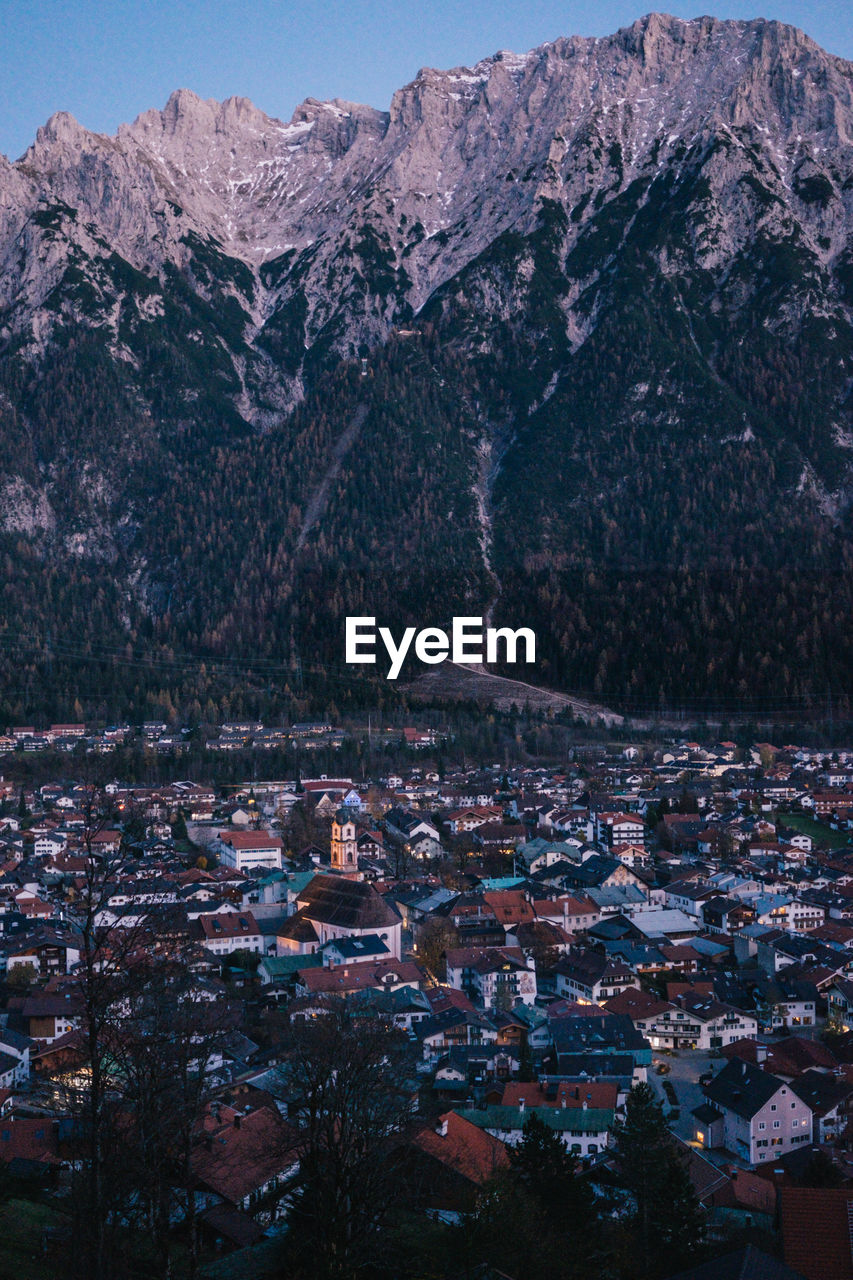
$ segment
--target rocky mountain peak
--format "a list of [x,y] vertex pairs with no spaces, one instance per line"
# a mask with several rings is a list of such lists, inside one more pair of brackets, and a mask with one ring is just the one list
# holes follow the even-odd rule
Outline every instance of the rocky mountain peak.
[[[822,606],[813,592],[837,590],[823,569],[847,562],[853,469],[853,68],[784,24],[649,15],[607,38],[560,37],[526,54],[499,51],[469,67],[422,68],[383,111],[338,99],[306,99],[285,123],[237,96],[218,103],[184,88],[110,137],[88,132],[64,112],[52,117],[20,163],[0,163],[0,415],[10,441],[7,530],[21,529],[20,507],[57,513],[28,523],[77,556],[114,556],[122,600],[101,627],[104,635],[119,616],[156,618],[171,646],[167,612],[217,654],[243,642],[242,617],[251,615],[257,653],[283,651],[290,599],[307,599],[302,619],[345,597],[339,566],[378,575],[377,598],[398,620],[402,598],[510,621],[513,601],[531,599],[555,679],[595,691],[663,689],[643,665],[659,630],[665,639],[654,661],[679,688],[710,687],[720,666],[739,698],[749,695],[756,670],[769,688],[796,695],[801,673],[847,643],[848,604]],[[749,557],[761,568],[751,585],[700,574]],[[787,548],[813,556],[807,574],[771,577]],[[752,627],[766,646],[764,667],[730,645]],[[432,566],[454,563],[456,585],[429,596]],[[402,562],[430,568],[413,594],[400,576]],[[821,610],[844,630],[814,640],[812,620]],[[784,668],[792,632],[803,639],[802,660]],[[559,644],[547,640],[556,616],[564,629]],[[654,573],[638,588],[636,566]],[[612,627],[612,600],[626,602]]]
[[41,149],[53,146],[68,146],[80,148],[99,135],[93,135],[81,125],[71,113],[61,110],[50,116],[46,123],[37,130],[35,147]]

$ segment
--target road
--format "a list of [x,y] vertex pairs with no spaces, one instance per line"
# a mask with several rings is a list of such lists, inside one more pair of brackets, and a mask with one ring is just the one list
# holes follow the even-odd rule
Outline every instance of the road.
[[[699,1077],[709,1071],[717,1072],[725,1062],[719,1056],[714,1057],[708,1052],[696,1050],[680,1050],[677,1057],[657,1053],[653,1054],[653,1065],[649,1072],[649,1080],[666,1112],[670,1112],[671,1106],[663,1088],[664,1079],[671,1081],[678,1099],[679,1117],[671,1126],[673,1132],[686,1141],[692,1140],[694,1122],[691,1111],[705,1100],[705,1096],[699,1084]],[[655,1068],[660,1061],[671,1065],[670,1073],[663,1076],[657,1074]]]

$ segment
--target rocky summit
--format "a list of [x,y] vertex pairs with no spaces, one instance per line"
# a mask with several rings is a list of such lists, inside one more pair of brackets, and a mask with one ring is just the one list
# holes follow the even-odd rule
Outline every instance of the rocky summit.
[[853,672],[850,496],[853,452],[853,67],[782,23],[676,19],[655,13],[605,39],[563,38],[524,54],[500,52],[470,68],[424,69],[382,111],[342,101],[305,101],[285,124],[240,98],[208,102],[183,89],[112,136],[90,133],[65,112],[52,116],[20,160],[0,160],[0,552],[4,560],[0,637],[11,654],[0,688],[9,719],[26,703],[61,715],[97,687],[102,710],[222,699],[223,681],[246,697],[291,696],[311,677],[346,698],[357,677],[343,668],[343,618],[366,613],[397,627],[465,614],[538,631],[535,683],[584,693],[629,713],[687,706],[780,714],[845,698]]

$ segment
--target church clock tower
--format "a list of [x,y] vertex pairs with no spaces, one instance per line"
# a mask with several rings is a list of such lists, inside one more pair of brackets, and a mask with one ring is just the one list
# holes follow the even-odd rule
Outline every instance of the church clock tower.
[[347,809],[341,808],[335,814],[332,824],[331,851],[331,865],[333,870],[340,871],[353,870],[357,869],[356,829],[353,817]]

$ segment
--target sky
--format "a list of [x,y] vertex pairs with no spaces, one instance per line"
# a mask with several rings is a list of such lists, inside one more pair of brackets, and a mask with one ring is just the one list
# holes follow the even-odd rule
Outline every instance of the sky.
[[[190,88],[203,97],[245,96],[269,114],[287,120],[304,97],[342,98],[387,108],[394,90],[411,80],[422,65],[443,68],[472,63],[503,48],[522,52],[562,35],[603,36],[631,23],[655,5],[648,0],[597,0],[575,3],[570,0],[434,0],[391,3],[384,0],[83,0],[0,0],[0,151],[14,160],[31,144],[38,126],[57,110],[70,111],[86,128],[109,133],[151,106],[162,107],[174,88]],[[852,0],[773,0],[763,11],[754,3],[699,3],[659,5],[661,9],[687,19],[709,11],[721,18],[775,18],[799,26],[829,51],[853,60]]]

